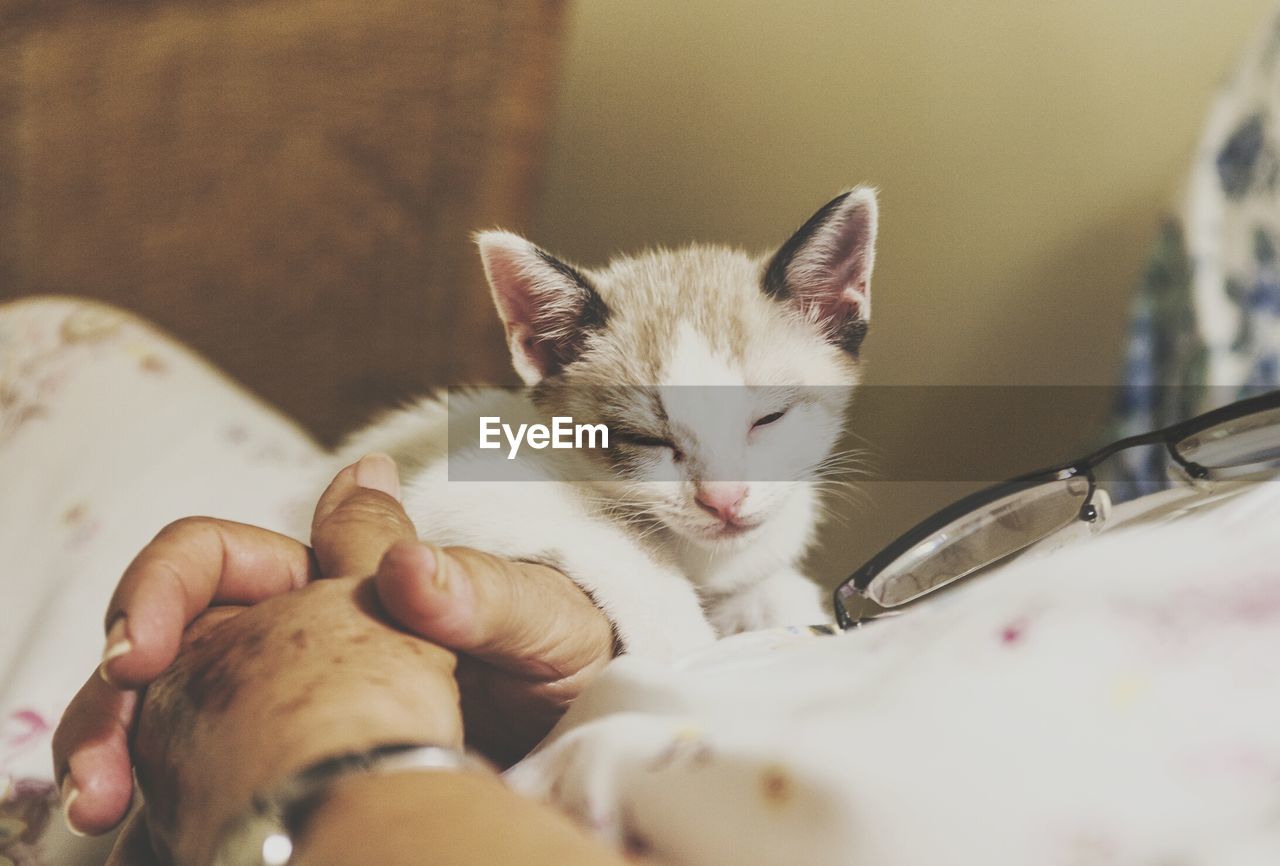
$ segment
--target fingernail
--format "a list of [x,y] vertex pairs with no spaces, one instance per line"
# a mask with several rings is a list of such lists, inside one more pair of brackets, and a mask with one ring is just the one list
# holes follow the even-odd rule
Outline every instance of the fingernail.
[[113,623],[107,633],[106,642],[99,668],[100,674],[109,682],[105,668],[108,662],[127,654],[132,651],[133,646],[129,636],[126,616],[122,614]]
[[71,833],[78,837],[85,837],[89,835],[74,825],[71,816],[71,808],[80,793],[70,774],[68,774],[62,785],[60,795],[63,811],[64,822]]
[[355,465],[355,480],[359,486],[385,493],[398,501],[401,496],[401,489],[397,466],[392,458],[385,454],[374,453],[365,456]]

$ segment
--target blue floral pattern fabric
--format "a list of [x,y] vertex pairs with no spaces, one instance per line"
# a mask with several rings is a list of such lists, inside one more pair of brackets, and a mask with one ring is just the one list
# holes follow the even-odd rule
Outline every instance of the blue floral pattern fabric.
[[[1164,426],[1244,397],[1280,386],[1280,143],[1280,15],[1255,40],[1211,107],[1179,213],[1163,226],[1133,306],[1122,389],[1114,421],[1114,436],[1130,435]],[[1138,494],[1168,485],[1164,455],[1148,452],[1130,456],[1124,472]]]

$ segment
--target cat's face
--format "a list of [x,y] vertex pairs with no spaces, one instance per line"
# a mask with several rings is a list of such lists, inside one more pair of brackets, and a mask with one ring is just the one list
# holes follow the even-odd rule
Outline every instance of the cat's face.
[[477,236],[498,309],[505,323],[515,366],[545,411],[608,425],[611,448],[596,453],[612,498],[694,542],[713,546],[751,539],[780,512],[798,486],[819,476],[841,433],[849,393],[859,380],[859,348],[867,328],[877,212],[873,192],[858,188],[828,203],[773,255],[760,257],[723,247],[699,245],[620,258],[597,270],[578,269],[557,260],[515,235],[491,231]]

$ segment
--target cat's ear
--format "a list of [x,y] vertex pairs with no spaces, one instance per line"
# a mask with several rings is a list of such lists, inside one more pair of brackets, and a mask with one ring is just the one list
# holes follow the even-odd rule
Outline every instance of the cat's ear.
[[875,192],[870,188],[858,187],[835,198],[814,214],[777,252],[766,267],[762,285],[766,294],[794,305],[819,326],[830,340],[852,354],[857,354],[867,330],[870,314],[870,283],[874,260],[878,210]]
[[504,324],[514,367],[526,384],[534,385],[544,378],[555,374],[575,358],[592,330],[603,327],[609,314],[608,308],[586,277],[572,266],[560,261],[520,236],[505,231],[485,231],[475,236],[496,307]]

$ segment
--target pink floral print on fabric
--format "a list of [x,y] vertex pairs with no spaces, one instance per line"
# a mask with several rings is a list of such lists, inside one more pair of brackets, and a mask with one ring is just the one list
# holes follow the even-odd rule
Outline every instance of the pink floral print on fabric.
[[52,722],[36,710],[28,708],[18,708],[0,720],[0,795],[3,795],[3,785],[18,757],[36,750],[48,750],[53,727]]
[[0,729],[0,745],[7,750],[20,749],[37,740],[52,729],[50,723],[36,711],[31,709],[20,709],[10,714]]
[[93,350],[122,335],[126,321],[120,314],[112,310],[92,305],[75,306],[57,318],[47,315],[13,316],[0,320],[0,446],[28,421],[47,414],[50,403],[75,367],[93,355]]

